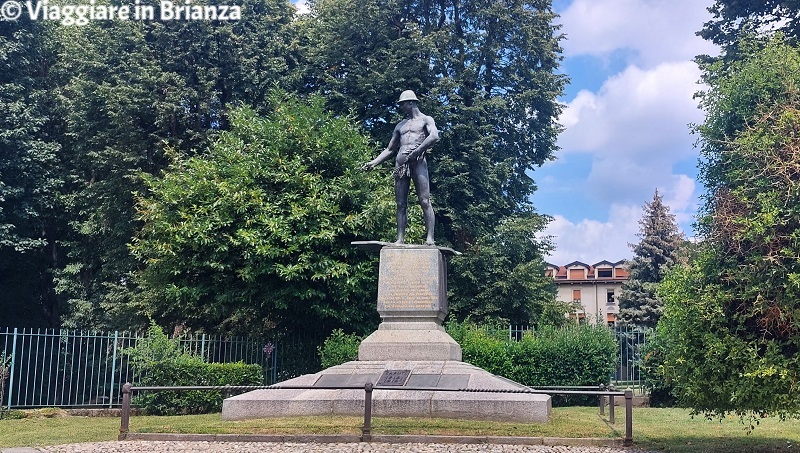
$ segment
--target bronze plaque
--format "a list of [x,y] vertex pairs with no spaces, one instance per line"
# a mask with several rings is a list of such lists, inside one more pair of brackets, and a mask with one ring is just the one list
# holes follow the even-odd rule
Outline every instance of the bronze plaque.
[[411,370],[385,370],[381,375],[378,380],[376,385],[381,386],[405,386],[406,383],[411,373]]

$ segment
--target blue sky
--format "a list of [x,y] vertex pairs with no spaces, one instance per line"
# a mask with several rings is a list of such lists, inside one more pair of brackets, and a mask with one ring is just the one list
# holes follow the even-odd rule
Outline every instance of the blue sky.
[[[553,0],[565,38],[562,42],[565,57],[562,69],[571,79],[562,99],[565,109],[559,120],[565,128],[559,139],[560,150],[555,159],[531,173],[539,188],[532,198],[538,211],[555,218],[544,233],[553,236],[557,248],[547,261],[561,265],[577,260],[592,264],[603,260],[614,261],[633,258],[628,243],[638,242],[637,233],[644,203],[651,200],[657,189],[689,238],[703,188],[697,181],[697,151],[694,146],[696,139],[690,132],[689,123],[702,123],[704,117],[692,95],[704,87],[698,84],[700,72],[692,60],[698,54],[717,54],[716,47],[694,35],[711,16],[706,9],[714,0]],[[299,10],[308,11],[300,2]]]
[[638,242],[637,233],[644,203],[651,200],[656,189],[664,198],[685,234],[690,237],[702,187],[696,180],[698,152],[694,145],[697,138],[691,134],[689,124],[702,122],[704,117],[692,95],[703,88],[698,82],[701,73],[692,61],[697,54],[717,54],[715,47],[694,35],[711,16],[706,9],[714,0],[556,0],[554,4],[567,39],[561,43],[564,51],[563,71],[572,78],[563,98],[565,110],[559,120],[566,128],[559,139],[558,158],[531,173],[540,188],[532,198],[539,212],[553,216],[554,220],[544,233],[554,236],[557,249],[547,260],[562,265],[577,260],[592,264],[602,260],[616,261],[633,257],[628,244]]

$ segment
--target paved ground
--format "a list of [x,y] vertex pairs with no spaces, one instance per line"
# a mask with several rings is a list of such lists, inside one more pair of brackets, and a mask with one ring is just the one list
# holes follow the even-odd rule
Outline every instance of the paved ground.
[[0,450],[1,453],[120,453],[174,453],[193,452],[216,453],[284,453],[293,452],[372,453],[475,453],[479,452],[514,453],[532,452],[539,453],[646,453],[636,449],[604,447],[579,447],[527,445],[473,444],[396,443],[280,443],[258,442],[209,442],[187,441],[123,441],[119,442],[103,442],[41,447],[37,449],[21,448]]

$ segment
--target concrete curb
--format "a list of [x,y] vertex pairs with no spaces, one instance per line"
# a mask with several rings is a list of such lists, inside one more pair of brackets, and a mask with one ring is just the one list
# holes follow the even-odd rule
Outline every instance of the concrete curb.
[[[492,436],[453,436],[431,435],[385,435],[373,434],[370,443],[428,443],[451,444],[496,444],[519,445],[572,446],[595,447],[623,447],[623,440],[616,438],[570,438],[536,437]],[[124,440],[129,441],[189,441],[212,442],[259,442],[322,443],[361,443],[361,435],[343,435],[339,434],[321,435],[251,434],[186,434],[164,433],[128,433]]]

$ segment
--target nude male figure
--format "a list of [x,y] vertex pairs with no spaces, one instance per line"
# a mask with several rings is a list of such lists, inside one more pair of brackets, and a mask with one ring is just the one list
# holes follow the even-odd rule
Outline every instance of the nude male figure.
[[386,149],[373,160],[363,165],[364,170],[370,171],[397,151],[394,173],[397,210],[397,244],[405,243],[405,233],[408,221],[407,206],[411,180],[413,180],[421,207],[426,228],[426,245],[434,245],[434,212],[430,202],[430,187],[427,163],[425,156],[426,151],[439,140],[439,135],[433,119],[420,111],[417,105],[418,99],[412,90],[402,92],[398,101],[400,108],[407,117],[395,127],[391,140]]

